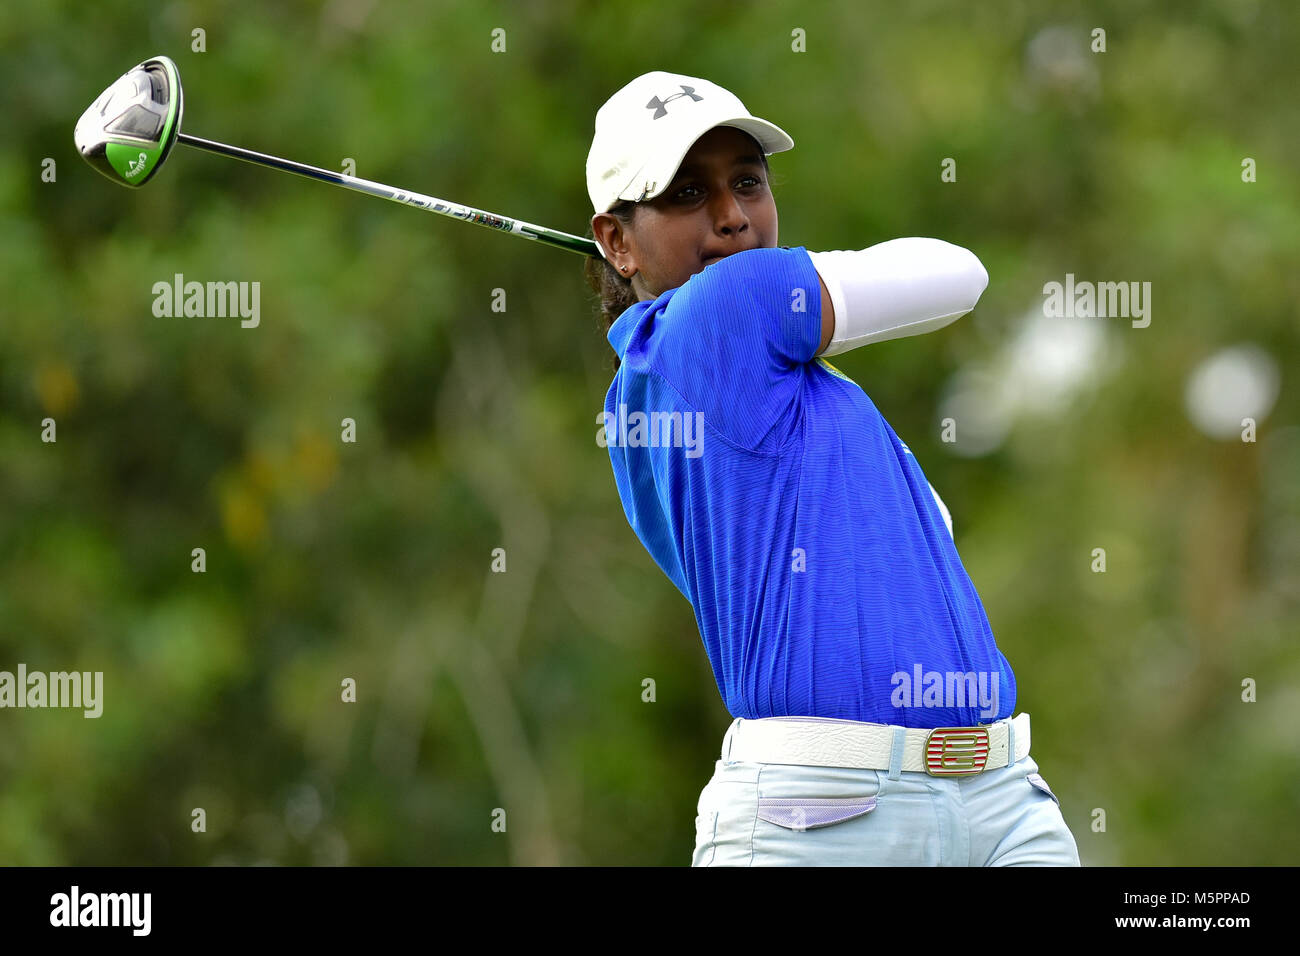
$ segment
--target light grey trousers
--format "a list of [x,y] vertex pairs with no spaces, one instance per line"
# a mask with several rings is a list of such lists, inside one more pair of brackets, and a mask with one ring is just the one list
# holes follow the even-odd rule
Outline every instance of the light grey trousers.
[[1028,755],[1016,763],[967,777],[939,778],[920,771],[900,771],[894,780],[888,771],[720,760],[698,800],[693,866],[1007,866],[1011,865],[1080,866],[1077,845],[1060,811],[1059,802],[1039,773],[1037,763]]

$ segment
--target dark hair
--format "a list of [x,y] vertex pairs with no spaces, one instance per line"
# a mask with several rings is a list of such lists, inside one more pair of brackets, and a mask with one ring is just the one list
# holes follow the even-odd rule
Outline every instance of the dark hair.
[[[584,274],[589,287],[599,297],[600,317],[606,333],[619,316],[638,301],[629,278],[625,277],[608,261],[599,255],[588,258],[584,264]],[[627,200],[621,200],[607,212],[620,220],[624,226],[630,225],[635,218],[638,204]],[[770,169],[767,157],[755,140],[755,146],[770,180]],[[619,366],[619,360],[616,354],[614,360],[615,371]],[[589,225],[587,238],[595,238]]]

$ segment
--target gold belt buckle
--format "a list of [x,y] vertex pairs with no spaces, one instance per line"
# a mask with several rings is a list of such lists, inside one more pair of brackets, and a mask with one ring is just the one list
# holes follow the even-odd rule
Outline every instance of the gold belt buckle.
[[924,749],[925,770],[931,775],[937,777],[960,776],[972,776],[981,772],[986,766],[989,753],[989,736],[987,727],[948,727],[932,729],[927,737]]

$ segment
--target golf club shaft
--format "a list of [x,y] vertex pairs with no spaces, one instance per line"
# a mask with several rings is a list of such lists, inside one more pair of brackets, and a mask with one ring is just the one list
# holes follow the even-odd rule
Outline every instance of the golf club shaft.
[[177,136],[178,141],[190,147],[315,179],[371,195],[423,209],[463,221],[473,223],[588,256],[600,256],[598,248],[592,240],[429,196],[395,188],[387,185],[217,142],[180,132]]

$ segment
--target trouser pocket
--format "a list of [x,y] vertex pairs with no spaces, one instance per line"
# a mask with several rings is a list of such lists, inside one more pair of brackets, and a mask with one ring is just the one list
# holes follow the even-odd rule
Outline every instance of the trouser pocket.
[[805,830],[826,827],[862,816],[876,808],[876,796],[864,797],[824,798],[797,797],[793,798],[760,798],[758,802],[758,817],[763,821],[792,830]]
[[756,827],[754,833],[754,865],[839,866],[868,862],[877,851],[889,852],[895,835],[883,830],[876,818],[891,799],[882,794],[881,774],[875,770],[777,765],[767,765],[759,782]]
[[695,821],[695,846],[692,858],[692,866],[750,865],[757,795],[757,765],[728,764],[718,761],[713,777],[700,793]]
[[1027,774],[1026,779],[1033,787],[1049,796],[1059,807],[1060,802],[1054,793],[1043,778],[1037,772]]

